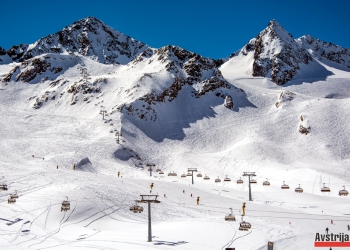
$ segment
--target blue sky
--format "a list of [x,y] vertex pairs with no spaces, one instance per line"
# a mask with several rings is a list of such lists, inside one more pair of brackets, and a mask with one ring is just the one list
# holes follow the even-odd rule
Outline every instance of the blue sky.
[[58,31],[75,21],[90,16],[94,16],[115,29],[153,47],[158,48],[170,44],[178,46],[206,57],[221,58],[228,56],[242,47],[252,38],[265,28],[270,20],[275,19],[289,32],[296,38],[306,34],[349,48],[350,1],[346,0],[340,1],[307,0],[299,1],[273,1],[268,0],[252,1],[218,0],[214,1],[198,0],[137,0],[119,1],[101,0],[97,1],[89,0],[80,1],[70,0],[51,1],[37,0],[20,0],[14,1],[2,0],[0,4],[1,8],[0,19],[0,46],[8,50],[13,45],[24,43],[32,43],[40,38]]

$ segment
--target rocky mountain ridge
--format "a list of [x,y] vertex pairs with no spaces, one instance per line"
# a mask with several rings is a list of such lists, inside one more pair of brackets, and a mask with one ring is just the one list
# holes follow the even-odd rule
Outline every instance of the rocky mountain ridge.
[[50,53],[64,53],[69,54],[76,53],[90,58],[101,63],[108,64],[126,64],[135,58],[146,49],[149,47],[147,45],[121,33],[108,26],[101,21],[93,17],[87,17],[87,18],[79,20],[68,26],[67,26],[57,33],[41,38],[33,44],[26,44],[16,45],[7,50],[7,54],[16,62],[21,62],[39,55]]

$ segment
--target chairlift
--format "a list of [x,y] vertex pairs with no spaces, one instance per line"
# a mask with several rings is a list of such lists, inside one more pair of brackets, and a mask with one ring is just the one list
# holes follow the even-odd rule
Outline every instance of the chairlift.
[[66,199],[68,200],[64,200],[62,203],[61,208],[61,212],[63,211],[67,212],[66,211],[70,210],[70,201],[69,203],[68,198],[66,195]]
[[221,179],[218,177],[219,178],[215,179],[215,183],[217,183],[221,182]]
[[187,175],[184,173],[181,175],[181,178],[186,178]]
[[164,174],[164,172],[163,171],[159,171],[158,174]]
[[325,186],[325,184],[325,183],[322,184],[324,185],[321,189],[321,192],[330,192],[331,191],[330,188]]
[[225,179],[224,177],[224,182],[230,182],[231,180],[228,176],[227,178],[227,174]]
[[206,180],[210,180],[210,177],[206,175],[205,176],[203,179]]
[[174,175],[170,172],[169,171],[168,176],[172,176]]
[[345,191],[345,186],[343,186],[344,189],[339,191],[339,196],[346,196],[350,193],[346,190]]
[[130,207],[130,211],[132,211],[134,213],[140,213],[144,211],[142,210],[144,210],[142,206],[137,205],[137,202],[135,202],[136,204]]
[[173,176],[177,176],[177,173],[173,172],[172,175]]
[[243,184],[244,183],[242,179],[241,181],[241,176],[239,180],[237,180],[237,184]]
[[285,184],[285,181],[283,181],[283,186],[282,184],[281,189],[289,189],[289,185]]
[[18,199],[19,198],[17,192],[17,190],[15,190],[15,193],[10,195],[11,198],[14,199]]
[[243,221],[243,217],[242,219],[242,222],[240,222],[239,230],[244,231],[249,231],[247,230],[251,229],[251,224],[248,222]]
[[2,184],[1,186],[0,184],[0,190],[2,190],[7,191],[8,189],[7,185],[6,184]]
[[201,179],[202,175],[200,172],[197,174],[197,177],[200,177]]
[[121,141],[124,143],[127,141],[123,140]]
[[303,190],[300,186],[300,183],[299,186],[299,187],[295,188],[295,192],[299,193],[303,193]]
[[110,133],[113,133],[113,129],[112,130],[111,128]]
[[250,184],[257,184],[257,181],[253,179],[251,179],[250,182]]
[[225,221],[236,221],[234,214],[233,216],[232,208],[230,208],[231,212],[230,214],[225,216]]
[[270,186],[270,182],[269,182],[267,177],[266,181],[263,182],[263,186]]
[[16,199],[10,197],[9,199],[8,197],[8,204],[11,204],[16,202]]
[[104,123],[108,123],[107,119],[106,121],[105,119]]
[[144,164],[141,162],[139,162],[138,165],[140,165],[140,166]]
[[157,167],[156,172],[160,172],[161,170],[162,169],[158,168]]
[[132,148],[131,150],[130,148],[129,152],[133,152]]
[[193,173],[189,172],[188,171],[187,176],[192,176],[192,174]]

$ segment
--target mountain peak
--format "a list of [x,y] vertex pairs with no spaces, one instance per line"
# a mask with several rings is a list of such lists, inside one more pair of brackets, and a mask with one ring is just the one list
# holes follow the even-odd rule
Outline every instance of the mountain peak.
[[57,53],[61,54],[76,53],[88,57],[93,60],[106,64],[126,64],[134,59],[148,47],[147,45],[117,31],[105,24],[95,17],[90,16],[74,22],[72,24],[65,27],[60,31],[56,33],[40,39],[33,44],[20,46],[14,46],[6,52],[15,61],[23,61],[39,55],[51,53]]

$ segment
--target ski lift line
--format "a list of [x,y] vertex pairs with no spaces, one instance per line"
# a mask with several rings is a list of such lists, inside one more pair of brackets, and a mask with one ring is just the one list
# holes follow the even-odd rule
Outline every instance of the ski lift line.
[[[333,217],[347,218],[349,219],[350,217],[345,216],[329,215],[313,214],[293,212],[287,212],[273,211],[259,210],[253,209],[249,209],[249,211],[259,212],[272,213],[292,214],[306,215],[315,216],[319,216],[326,217],[324,216]],[[205,207],[214,208],[220,209],[227,210],[227,207],[215,207],[211,206],[201,205],[201,207]],[[179,203],[176,205],[171,205],[166,202],[161,202],[164,204],[171,206],[178,207],[181,205],[183,204]],[[196,205],[188,204],[184,204],[187,206],[193,206],[194,208],[198,208],[198,206]],[[241,210],[241,207],[240,207],[236,209],[233,208],[233,210]],[[223,212],[219,212],[217,213],[221,213]],[[210,211],[212,211],[211,209]]]
[[[280,217],[273,216],[255,215],[251,215],[247,216],[246,214],[246,217],[261,218],[261,217],[266,218],[277,218],[294,219],[312,220],[324,220],[328,221],[331,219],[329,218],[308,218],[294,217],[278,216]],[[220,211],[210,210],[210,213],[215,213],[222,214],[224,213]],[[207,212],[207,210],[196,208],[192,208],[195,210],[203,212]],[[347,222],[350,220],[348,219],[344,220],[338,219],[335,221],[342,222]],[[317,215],[320,216],[325,216],[323,215]],[[302,215],[306,215],[308,214],[304,214]],[[333,216],[331,217],[335,217],[337,216]],[[273,213],[275,212],[270,212]],[[223,223],[225,223],[224,221]]]

